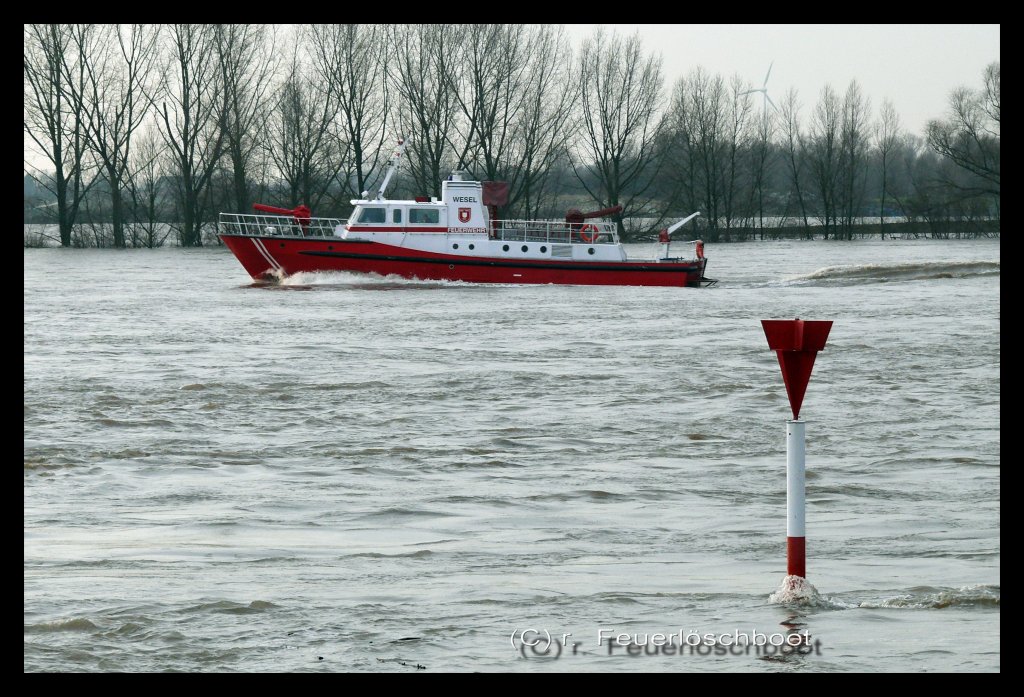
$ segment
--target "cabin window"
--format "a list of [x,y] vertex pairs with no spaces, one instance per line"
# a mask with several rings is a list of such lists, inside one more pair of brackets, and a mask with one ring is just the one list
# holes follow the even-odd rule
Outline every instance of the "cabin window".
[[381,224],[386,222],[386,209],[381,207],[367,207],[360,210],[357,222],[361,224],[374,223]]
[[393,222],[397,224],[402,223],[402,209],[393,209]]
[[420,208],[409,208],[409,222],[421,224],[439,224],[439,212],[436,208],[432,209]]

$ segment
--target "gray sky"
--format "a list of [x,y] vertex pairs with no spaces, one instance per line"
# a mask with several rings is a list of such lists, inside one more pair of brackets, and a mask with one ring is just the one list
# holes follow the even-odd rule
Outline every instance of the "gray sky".
[[[667,86],[698,65],[729,78],[735,73],[760,88],[771,60],[775,61],[768,84],[768,93],[777,105],[789,86],[797,88],[806,115],[827,82],[842,93],[852,78],[858,79],[866,95],[872,98],[873,115],[886,97],[893,102],[905,128],[921,135],[928,120],[943,115],[949,92],[959,85],[980,86],[984,66],[1000,58],[1000,25],[641,25],[619,24],[603,26],[625,36],[639,30],[646,49],[661,52]],[[569,25],[565,26],[575,49],[598,25]]]

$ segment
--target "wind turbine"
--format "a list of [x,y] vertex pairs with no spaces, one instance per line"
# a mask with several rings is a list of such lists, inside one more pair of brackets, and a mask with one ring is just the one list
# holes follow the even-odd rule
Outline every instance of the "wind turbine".
[[777,112],[777,108],[768,95],[767,90],[767,84],[773,64],[773,61],[772,61],[766,74],[763,84],[761,88],[749,90],[740,94],[743,95],[757,93],[762,93],[764,100],[764,108],[766,114],[769,103],[772,107]]

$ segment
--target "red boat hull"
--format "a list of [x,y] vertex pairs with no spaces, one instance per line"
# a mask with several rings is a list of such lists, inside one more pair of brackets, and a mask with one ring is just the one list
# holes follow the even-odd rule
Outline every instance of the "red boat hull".
[[707,259],[665,262],[585,262],[566,260],[518,260],[441,254],[364,241],[322,238],[269,236],[263,237],[224,234],[220,237],[254,280],[268,280],[301,272],[344,271],[398,276],[413,279],[462,281],[480,283],[668,286],[700,287]]

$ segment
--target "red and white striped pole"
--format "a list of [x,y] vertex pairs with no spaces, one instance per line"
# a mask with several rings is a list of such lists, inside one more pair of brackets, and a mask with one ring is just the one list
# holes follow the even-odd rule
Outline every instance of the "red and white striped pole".
[[805,422],[801,420],[786,420],[787,446],[787,575],[806,578],[805,497]]
[[786,421],[787,473],[787,575],[806,579],[805,482],[805,422],[798,418],[817,352],[823,349],[833,322],[795,320],[761,320],[771,350],[777,353],[794,419]]

